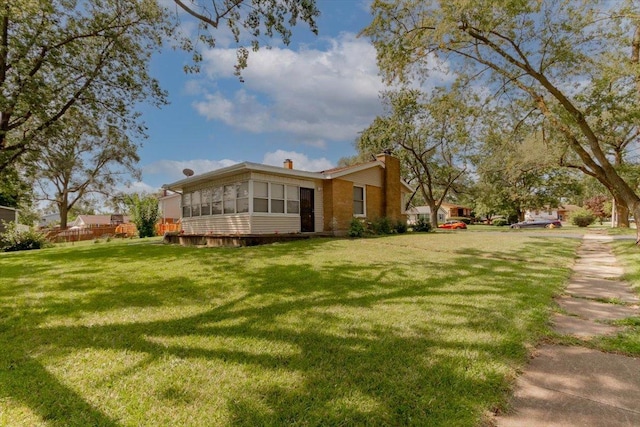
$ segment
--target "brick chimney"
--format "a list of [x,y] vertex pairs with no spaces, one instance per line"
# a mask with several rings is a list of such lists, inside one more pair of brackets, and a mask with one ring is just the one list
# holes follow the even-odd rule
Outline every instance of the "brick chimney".
[[284,162],[284,168],[289,169],[293,169],[293,161],[290,159],[286,159]]

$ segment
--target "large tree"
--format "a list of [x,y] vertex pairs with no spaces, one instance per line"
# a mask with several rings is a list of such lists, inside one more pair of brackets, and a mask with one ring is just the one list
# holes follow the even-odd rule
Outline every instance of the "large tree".
[[536,131],[524,121],[513,122],[513,111],[503,111],[501,115],[496,112],[495,116],[488,120],[482,136],[482,149],[472,158],[476,169],[475,202],[474,211],[478,214],[489,218],[496,214],[505,215],[511,220],[517,219],[523,221],[525,210],[540,210],[557,207],[580,192],[580,186],[574,171],[560,166],[559,161],[563,150],[551,150],[542,133]]
[[487,104],[512,103],[516,98],[526,102],[540,113],[541,122],[557,131],[579,161],[578,168],[602,183],[615,198],[629,207],[636,217],[640,215],[640,196],[619,172],[605,147],[607,132],[599,129],[589,117],[589,104],[582,95],[587,95],[599,82],[608,81],[623,86],[635,86],[640,80],[638,61],[630,54],[638,44],[634,38],[639,20],[638,6],[632,2],[602,2],[591,0],[545,0],[534,2],[515,0],[453,0],[446,2],[431,0],[375,0],[372,5],[374,19],[364,33],[372,38],[377,50],[380,68],[388,80],[406,80],[415,75],[427,76],[434,67],[446,67],[473,80],[486,89]]
[[89,195],[97,193],[106,196],[112,193],[116,184],[124,181],[130,176],[139,177],[140,173],[135,167],[139,159],[136,144],[132,142],[127,133],[102,121],[94,122],[74,108],[60,122],[60,130],[41,147],[41,151],[33,159],[37,166],[35,174],[40,192],[40,199],[52,202],[57,206],[60,216],[60,227],[66,229],[69,211],[84,200]]
[[49,142],[48,137],[60,129],[55,125],[73,107],[77,107],[93,120],[100,119],[122,129],[135,129],[141,125],[135,112],[136,105],[143,100],[163,104],[165,95],[147,70],[151,52],[160,46],[168,21],[164,10],[153,0],[108,0],[81,2],[57,0],[7,0],[0,5],[0,171],[28,152],[38,152]]
[[387,108],[387,114],[376,118],[372,124],[362,132],[357,145],[361,155],[371,155],[388,149],[393,151],[401,160],[405,176],[409,182],[416,186],[422,198],[430,208],[430,223],[434,228],[438,226],[437,212],[444,200],[454,192],[458,191],[467,171],[466,157],[472,145],[471,128],[474,122],[472,110],[456,88],[436,88],[428,96],[418,90],[406,89],[384,93],[383,99]]

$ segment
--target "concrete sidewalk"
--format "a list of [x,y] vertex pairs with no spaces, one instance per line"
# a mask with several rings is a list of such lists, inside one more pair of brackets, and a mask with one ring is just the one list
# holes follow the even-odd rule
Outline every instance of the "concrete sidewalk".
[[[495,418],[496,426],[640,426],[640,359],[605,353],[580,347],[545,345],[537,349],[533,359],[517,382],[510,413]],[[619,328],[601,322],[640,315],[638,296],[619,278],[623,273],[608,244],[612,239],[606,236],[585,235],[565,295],[557,300],[565,314],[558,314],[553,317],[554,330],[560,334],[586,339],[599,335],[618,333]]]

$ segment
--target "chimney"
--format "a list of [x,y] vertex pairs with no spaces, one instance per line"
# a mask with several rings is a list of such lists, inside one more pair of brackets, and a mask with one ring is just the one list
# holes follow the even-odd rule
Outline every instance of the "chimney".
[[286,159],[284,162],[284,168],[289,169],[293,169],[293,161],[290,159]]

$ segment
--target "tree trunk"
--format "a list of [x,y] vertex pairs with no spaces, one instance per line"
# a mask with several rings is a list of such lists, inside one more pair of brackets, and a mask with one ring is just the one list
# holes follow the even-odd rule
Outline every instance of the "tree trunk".
[[60,216],[60,230],[66,230],[67,228],[68,214],[68,206],[67,204],[64,200],[62,203],[58,203],[59,212]]
[[630,211],[628,206],[622,201],[616,200],[616,206],[617,228],[629,228],[629,215]]
[[435,203],[429,203],[430,213],[430,222],[433,230],[437,229],[438,225],[438,209]]

